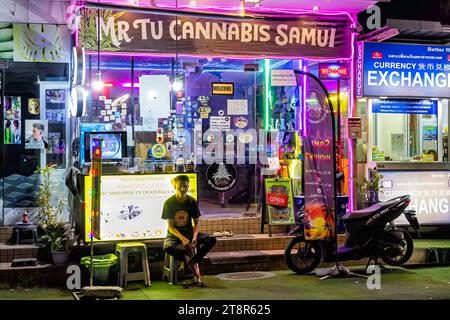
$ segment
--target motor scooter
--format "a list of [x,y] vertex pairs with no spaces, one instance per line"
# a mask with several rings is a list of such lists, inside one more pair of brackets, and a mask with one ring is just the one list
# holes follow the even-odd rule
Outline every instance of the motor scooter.
[[409,260],[413,252],[413,240],[409,232],[405,229],[396,227],[394,220],[403,214],[420,239],[420,226],[414,210],[406,210],[411,200],[409,195],[405,195],[382,202],[377,203],[367,208],[346,213],[342,218],[346,228],[346,235],[345,244],[337,247],[335,241],[325,241],[321,240],[311,241],[305,239],[304,232],[305,223],[304,214],[300,214],[297,228],[295,229],[296,237],[291,239],[285,249],[284,256],[287,266],[293,271],[300,274],[311,272],[322,262],[357,260],[369,257],[367,268],[372,261],[383,267],[378,261],[380,257],[387,264],[393,266],[401,266]]

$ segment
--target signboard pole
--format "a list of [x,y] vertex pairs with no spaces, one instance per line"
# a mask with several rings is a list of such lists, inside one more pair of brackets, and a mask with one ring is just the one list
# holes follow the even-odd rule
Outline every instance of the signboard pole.
[[94,138],[92,144],[92,160],[91,171],[92,183],[91,192],[92,196],[91,215],[91,222],[90,245],[90,286],[93,287],[93,256],[94,252],[93,243],[93,237],[100,239],[100,203],[101,189],[102,159],[102,149],[103,139]]

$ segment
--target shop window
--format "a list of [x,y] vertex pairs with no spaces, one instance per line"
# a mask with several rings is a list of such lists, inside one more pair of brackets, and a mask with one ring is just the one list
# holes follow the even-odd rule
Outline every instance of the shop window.
[[372,161],[409,161],[413,160],[420,161],[438,161],[438,117],[434,114],[427,115],[413,114],[382,114],[378,113],[373,115],[374,119],[374,143],[372,147]]

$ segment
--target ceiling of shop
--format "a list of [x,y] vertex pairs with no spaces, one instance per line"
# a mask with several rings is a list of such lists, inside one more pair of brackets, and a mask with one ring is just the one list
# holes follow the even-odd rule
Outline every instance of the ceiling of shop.
[[[379,2],[389,2],[390,0],[377,1],[369,0],[261,0],[261,4],[260,7],[253,7],[253,10],[268,11],[277,9],[289,11],[292,10],[311,10],[315,5],[322,11],[344,11],[356,13],[365,10],[370,6]],[[137,5],[145,7],[156,5],[157,6],[166,6],[175,7],[177,4],[179,8],[200,9],[206,10],[206,7],[213,5],[231,11],[238,10],[242,0],[196,0],[194,6],[192,0],[106,0],[98,0],[102,3],[129,5]],[[247,8],[251,8],[253,4],[247,3]],[[96,3],[96,0],[89,1],[90,2]]]

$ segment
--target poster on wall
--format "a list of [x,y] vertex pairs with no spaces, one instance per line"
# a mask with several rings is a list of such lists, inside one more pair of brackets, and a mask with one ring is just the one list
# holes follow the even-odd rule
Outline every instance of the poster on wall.
[[333,127],[333,122],[330,105],[324,91],[314,79],[307,77],[307,82],[306,86],[308,89],[306,100],[306,130],[303,143],[304,147],[304,181],[305,203],[305,238],[308,240],[332,240],[335,236],[335,221],[336,201],[335,178],[335,157]]
[[40,110],[39,99],[37,98],[29,98],[28,101],[28,112],[31,114],[35,115],[39,115],[40,114]]
[[22,141],[21,136],[21,121],[16,119],[14,120],[4,120],[4,144],[21,144]]
[[25,120],[25,149],[44,149],[48,148],[48,120]]
[[3,129],[4,127],[3,135],[3,139],[4,144],[22,144],[21,129],[21,97],[11,97],[7,96],[3,98],[4,105],[3,110],[4,114],[4,118]]
[[[175,194],[175,190],[172,184],[172,179],[179,174],[152,174],[150,175],[128,175],[102,176],[101,183],[101,187],[102,195],[100,204],[101,212],[100,221],[101,241],[106,241],[148,239],[164,239],[167,233],[167,222],[161,218],[163,206],[166,199]],[[89,192],[91,185],[89,177],[85,177],[85,201],[86,205],[85,212],[85,239],[88,239],[88,233],[90,229],[89,215],[90,211],[90,197]],[[189,177],[190,185],[189,195],[197,200],[197,174],[193,173],[183,173]],[[93,241],[99,241],[97,238]]]
[[[431,225],[450,224],[450,172],[446,171],[415,171],[413,175],[410,172],[379,170],[383,176],[382,183],[383,187],[379,195],[381,201],[388,200],[400,196],[407,195],[411,195],[411,202],[407,209],[416,211],[418,220],[421,225]],[[406,218],[402,214],[395,222],[401,225],[408,225]]]
[[211,116],[210,119],[210,129],[213,130],[226,130],[231,128],[231,121],[230,117]]
[[45,89],[45,94],[46,104],[60,104],[65,103],[66,99],[65,94],[66,94],[66,90],[64,89],[47,89],[46,91]]
[[270,70],[270,85],[274,87],[275,86],[297,86],[297,83],[296,78],[294,74],[294,71],[290,69],[277,69],[275,70]]
[[288,225],[295,224],[294,208],[292,192],[291,179],[265,179],[266,196],[266,200],[268,213],[268,223],[271,225]]
[[248,100],[246,99],[227,99],[227,115],[248,115]]
[[21,118],[21,97],[13,96],[8,96],[4,97],[4,119],[7,120],[20,120]]
[[[13,24],[11,23],[0,22],[0,60],[5,58],[5,61],[10,60],[12,60],[14,57],[13,53],[14,51],[13,28]],[[7,63],[6,61],[6,65],[7,67]]]
[[139,77],[139,100],[140,114],[143,119],[144,131],[156,131],[158,127],[158,118],[166,118],[170,116],[170,84],[169,77],[165,75],[144,75]]
[[70,40],[71,38],[65,25],[43,24],[29,24],[13,23],[14,49],[13,51],[14,61],[21,62],[40,62],[63,63],[69,63],[71,50],[70,45]]

